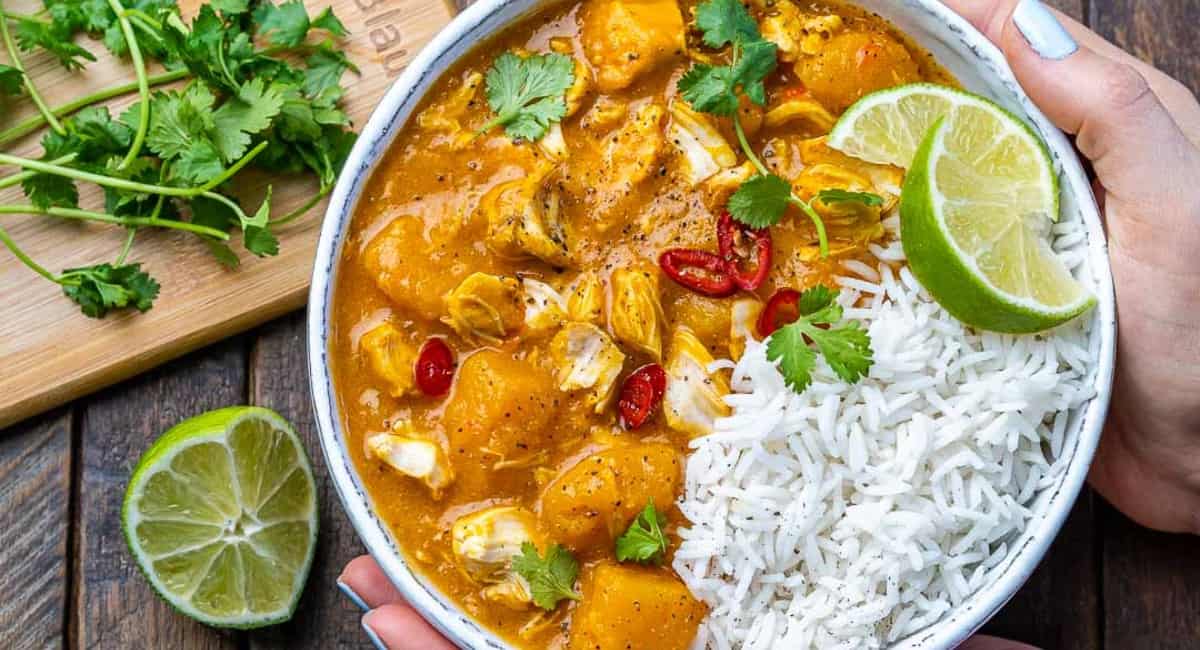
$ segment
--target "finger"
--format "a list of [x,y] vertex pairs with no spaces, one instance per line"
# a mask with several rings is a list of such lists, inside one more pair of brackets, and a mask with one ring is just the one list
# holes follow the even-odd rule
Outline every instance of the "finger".
[[366,614],[362,620],[363,627],[377,644],[388,650],[455,650],[455,646],[447,640],[406,603],[392,603],[378,608]]
[[[1116,62],[1130,65],[1145,77],[1150,86],[1193,144],[1200,144],[1200,104],[1193,93],[1183,84],[1149,64],[1128,53],[1069,16],[1051,8],[1053,13],[1079,45]],[[1011,15],[1017,0],[945,0],[946,4],[973,24],[991,40],[999,44],[1006,24],[1006,17]]]
[[959,646],[957,650],[1038,650],[1036,647],[1025,644],[983,635],[976,635]]
[[349,589],[352,594],[365,603],[366,608],[373,609],[394,602],[403,602],[403,598],[370,555],[362,555],[352,560],[347,564],[338,580],[339,585],[344,585],[343,590]]
[[1150,87],[1146,78],[1131,65],[1115,61],[1074,40],[1052,13],[1039,0],[997,0],[973,3],[969,9],[963,0],[951,0],[951,5],[962,5],[968,19],[999,45],[1025,90],[1046,115],[1063,130],[1077,135],[1076,145],[1091,161],[1107,192],[1119,198],[1147,205],[1159,202],[1163,191],[1188,190],[1200,170],[1200,156]]

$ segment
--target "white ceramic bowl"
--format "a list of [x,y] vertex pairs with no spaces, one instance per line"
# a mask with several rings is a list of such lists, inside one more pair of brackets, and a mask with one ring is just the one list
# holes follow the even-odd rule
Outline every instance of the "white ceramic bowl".
[[[1115,341],[1115,309],[1105,241],[1098,212],[1087,177],[1069,141],[1042,114],[1020,88],[1000,52],[975,29],[936,0],[856,0],[861,5],[885,17],[927,49],[970,90],[989,97],[1028,120],[1048,143],[1062,180],[1064,216],[1084,219],[1089,233],[1089,271],[1100,304],[1092,317],[1097,340],[1096,397],[1070,420],[1064,452],[1071,458],[1058,483],[1040,493],[1032,507],[1034,515],[1025,532],[1012,542],[1010,557],[993,571],[991,581],[935,625],[898,643],[897,649],[951,649],[980,627],[1014,595],[1039,563],[1066,518],[1082,486],[1099,439],[1111,391]],[[333,192],[321,234],[309,298],[308,343],[310,377],[317,422],[327,467],[350,519],[372,555],[411,605],[447,636],[463,648],[507,648],[506,644],[467,616],[435,588],[409,568],[385,523],[377,516],[348,453],[328,363],[332,300],[340,256],[357,200],[371,172],[424,95],[446,69],[477,44],[531,12],[557,0],[481,0],[461,14],[423,49],[383,98],[360,135]]]

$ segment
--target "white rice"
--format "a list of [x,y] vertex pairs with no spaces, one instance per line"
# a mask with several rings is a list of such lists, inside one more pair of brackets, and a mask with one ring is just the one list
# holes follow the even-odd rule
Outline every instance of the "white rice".
[[[1091,399],[1095,352],[1087,318],[1044,335],[1016,337],[970,331],[933,302],[904,265],[898,238],[890,246],[872,246],[879,264],[846,263],[840,299],[848,318],[859,319],[870,332],[875,361],[868,378],[852,386],[840,381],[822,360],[810,388],[798,396],[787,389],[776,367],[765,358],[765,345],[752,342],[732,372],[731,416],[717,422],[715,434],[693,441],[680,508],[693,525],[682,530],[673,568],[711,609],[695,644],[699,648],[880,648],[930,625],[989,581],[989,570],[1003,563],[1011,541],[1031,518],[1030,503],[1041,489],[1053,484],[1066,465],[1062,455],[1068,413]],[[1056,244],[1071,268],[1083,265],[1086,237],[1078,221],[1055,226]],[[895,234],[895,218],[885,224]]]

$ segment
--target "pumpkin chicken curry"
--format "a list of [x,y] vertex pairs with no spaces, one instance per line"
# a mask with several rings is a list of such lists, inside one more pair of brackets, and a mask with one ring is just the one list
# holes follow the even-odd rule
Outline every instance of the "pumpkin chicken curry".
[[[895,208],[903,178],[900,169],[863,163],[828,148],[823,139],[842,111],[868,92],[919,80],[954,83],[930,58],[879,18],[847,5],[805,0],[708,0],[586,0],[553,5],[481,46],[446,73],[391,146],[360,198],[337,281],[332,358],[340,406],[359,473],[412,565],[476,619],[516,646],[532,648],[687,648],[707,611],[670,569],[673,530],[685,521],[676,507],[689,440],[712,432],[714,421],[728,413],[729,380],[713,362],[740,356],[745,340],[770,333],[784,314],[801,309],[798,290],[822,284],[884,234],[880,219]],[[792,192],[769,229],[742,216],[756,211],[737,197],[769,173],[787,180]]]

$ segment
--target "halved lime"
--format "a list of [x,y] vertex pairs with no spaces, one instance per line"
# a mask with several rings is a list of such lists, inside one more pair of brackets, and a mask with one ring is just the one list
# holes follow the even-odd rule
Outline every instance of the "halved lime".
[[131,477],[122,508],[123,529],[132,554],[156,592],[182,613],[208,625],[246,629],[279,623],[291,618],[310,569],[316,541],[318,521],[315,487],[309,460],[297,435],[281,416],[263,407],[234,407],[213,411],[182,422],[165,433],[142,456]]
[[981,329],[1013,333],[1030,333],[1053,328],[1085,312],[1095,304],[1095,298],[1073,278],[1049,244],[1051,226],[1059,217],[1059,182],[1045,144],[1024,122],[989,100],[959,90],[932,84],[912,84],[874,93],[860,100],[844,114],[828,137],[830,146],[869,162],[897,165],[908,169],[901,200],[901,238],[912,271],[940,304],[963,323]]

